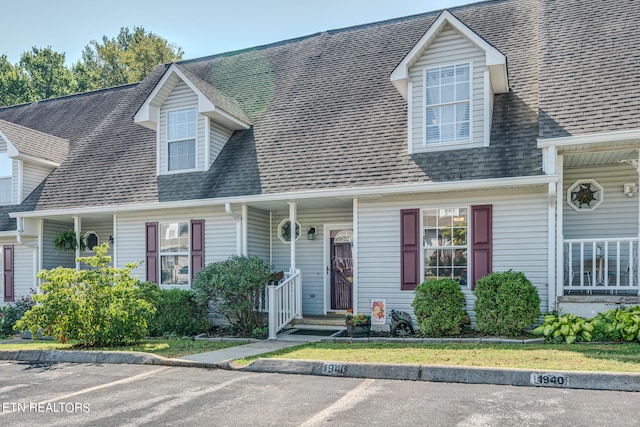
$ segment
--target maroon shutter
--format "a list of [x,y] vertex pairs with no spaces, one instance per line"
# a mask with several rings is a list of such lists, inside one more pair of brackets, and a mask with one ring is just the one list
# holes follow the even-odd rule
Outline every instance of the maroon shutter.
[[191,253],[191,279],[193,279],[198,272],[204,268],[204,220],[192,220],[190,225],[191,247],[190,249]]
[[3,255],[4,289],[4,302],[14,302],[15,298],[14,293],[14,245],[7,245],[3,247]]
[[420,280],[420,238],[421,234],[419,229],[420,223],[420,209],[407,209],[401,211],[401,290],[412,290],[416,288]]
[[145,261],[146,265],[146,280],[155,283],[159,284],[158,277],[159,270],[158,257],[159,259],[158,250],[158,239],[159,235],[158,230],[158,222],[150,222],[146,224],[146,257]]
[[472,269],[471,278],[471,289],[475,289],[476,281],[492,272],[492,205],[471,206],[472,230],[471,253],[472,251],[471,262]]

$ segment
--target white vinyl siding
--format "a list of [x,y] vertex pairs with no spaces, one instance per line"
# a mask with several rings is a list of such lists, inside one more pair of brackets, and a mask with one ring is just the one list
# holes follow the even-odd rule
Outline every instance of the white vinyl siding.
[[[386,299],[387,308],[413,312],[411,304],[416,294],[412,291],[400,291],[400,209],[434,209],[489,204],[493,204],[493,272],[512,270],[523,272],[539,291],[542,312],[547,310],[548,293],[547,262],[548,243],[547,234],[547,212],[548,208],[546,186],[539,189],[522,191],[484,191],[466,192],[428,195],[421,199],[415,197],[403,199],[381,199],[374,201],[360,200],[358,211],[358,294],[357,311],[368,311],[371,298]],[[461,287],[467,299],[467,310],[472,312],[475,299],[469,287]]]
[[270,263],[270,256],[269,213],[270,212],[252,208],[248,208],[248,218],[247,225],[248,243],[247,254],[250,256],[257,256]]
[[146,280],[145,266],[141,263],[145,258],[146,222],[156,222],[160,223],[187,221],[194,219],[204,219],[205,241],[205,265],[214,262],[224,260],[236,252],[236,224],[234,219],[229,215],[225,213],[223,207],[212,207],[199,209],[179,209],[160,211],[129,213],[118,214],[116,225],[116,240],[118,255],[117,266],[122,268],[129,262],[138,262],[138,267],[131,272],[141,280]]
[[[638,235],[638,196],[630,197],[624,195],[622,190],[624,183],[638,183],[638,173],[630,166],[617,164],[604,166],[565,169],[563,180],[563,231],[565,239],[582,239],[620,237],[634,237]],[[583,211],[577,212],[566,203],[566,193],[569,186],[578,180],[595,179],[604,189],[604,202],[593,211]]]
[[[158,132],[159,154],[158,152],[159,170],[160,174],[180,172],[180,170],[174,172],[170,170],[168,162],[169,154],[169,144],[167,128],[167,113],[171,111],[177,111],[192,108],[196,108],[198,100],[196,94],[183,82],[179,82],[165,101],[160,109],[160,123]],[[195,155],[195,170],[204,170],[205,166],[205,136],[206,118],[196,111]]]
[[210,144],[209,159],[209,163],[207,167],[210,167],[213,163],[222,150],[224,146],[229,139],[233,133],[233,131],[227,129],[215,123],[210,122]]
[[[351,223],[353,218],[351,209],[336,210],[332,209],[316,209],[309,211],[301,209],[297,213],[297,220],[301,226],[301,236],[296,242],[296,268],[301,270],[302,274],[303,302],[303,314],[312,315],[324,315],[324,292],[326,271],[324,263],[324,224],[338,224]],[[273,259],[275,271],[288,271],[290,267],[290,244],[283,243],[277,236],[278,225],[284,218],[288,218],[288,211],[273,211],[272,222]],[[306,235],[310,225],[316,226],[316,240],[307,240]]]
[[22,175],[23,176],[22,183],[22,192],[20,200],[24,200],[37,186],[41,184],[44,179],[50,174],[53,169],[49,167],[22,161],[23,168]]
[[[425,52],[411,67],[409,75],[411,92],[409,110],[412,127],[410,136],[411,152],[422,152],[435,149],[466,148],[484,145],[485,132],[484,125],[485,110],[490,100],[486,99],[484,82],[486,65],[484,52],[479,49],[456,31],[447,25]],[[470,131],[471,141],[441,143],[427,149],[426,134],[426,102],[425,69],[430,68],[455,65],[464,63],[471,64],[471,105],[470,118],[471,122]]]

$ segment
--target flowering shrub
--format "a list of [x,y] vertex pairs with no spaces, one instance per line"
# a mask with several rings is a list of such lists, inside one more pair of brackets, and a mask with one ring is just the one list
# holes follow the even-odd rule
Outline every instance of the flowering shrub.
[[[31,295],[22,296],[13,303],[7,304],[0,309],[0,335],[5,336],[12,334],[15,323],[22,318],[24,314],[32,308],[35,304],[35,302]],[[32,288],[31,292],[33,295],[34,291]]]
[[371,320],[371,316],[369,314],[359,313],[357,314],[347,314],[345,318],[346,325],[347,324],[349,324],[355,326],[366,325],[370,324]]

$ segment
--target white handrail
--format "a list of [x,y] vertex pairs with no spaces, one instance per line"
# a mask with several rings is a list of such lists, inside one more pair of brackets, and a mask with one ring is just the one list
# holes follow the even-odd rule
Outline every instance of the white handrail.
[[302,283],[300,270],[295,270],[294,274],[289,274],[285,275],[285,280],[278,285],[267,285],[268,293],[269,338],[270,339],[277,339],[277,333],[295,318],[301,317],[302,311],[301,297],[302,293]]

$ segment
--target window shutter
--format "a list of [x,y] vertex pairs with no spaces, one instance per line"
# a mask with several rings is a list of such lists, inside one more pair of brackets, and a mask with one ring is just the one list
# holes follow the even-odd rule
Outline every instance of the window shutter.
[[193,279],[198,272],[204,268],[204,220],[192,220],[191,223],[190,237],[191,245],[190,252],[191,250],[191,279]]
[[14,291],[14,245],[7,245],[3,247],[3,262],[4,284],[4,302],[14,302],[15,298]]
[[158,256],[158,222],[150,222],[145,224],[146,226],[146,257],[145,261],[146,265],[146,280],[157,284],[159,283],[158,276],[159,271]]
[[472,228],[471,249],[472,254],[471,263],[472,268],[471,281],[471,289],[475,289],[476,281],[492,272],[492,205],[480,205],[471,207]]
[[420,209],[407,209],[401,211],[401,290],[412,290],[416,288],[419,283],[420,277],[420,229]]

